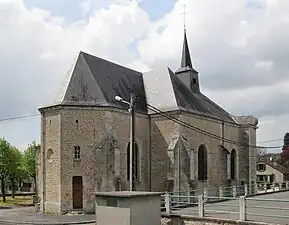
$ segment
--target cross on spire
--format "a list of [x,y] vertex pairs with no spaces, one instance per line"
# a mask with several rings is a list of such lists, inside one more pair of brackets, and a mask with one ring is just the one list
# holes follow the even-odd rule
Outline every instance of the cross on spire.
[[186,15],[187,13],[186,8],[186,4],[183,5],[183,11],[184,9],[183,13],[180,14],[183,15],[184,19],[183,17],[184,21],[184,30],[186,30]]

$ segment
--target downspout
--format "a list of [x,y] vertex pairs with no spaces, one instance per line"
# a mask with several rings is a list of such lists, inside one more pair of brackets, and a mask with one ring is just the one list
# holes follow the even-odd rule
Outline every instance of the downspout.
[[151,157],[152,150],[151,135],[152,129],[151,131],[152,127],[152,123],[151,125],[152,122],[150,114],[149,116],[149,135],[148,142],[149,140],[148,151],[148,177],[149,187],[149,191],[152,191],[151,180],[151,163],[152,155]]
[[178,165],[179,163],[178,168],[178,192],[181,192],[181,154],[180,141],[178,144]]
[[222,126],[221,130],[222,128],[221,133],[221,142],[224,147],[224,127],[225,125],[223,120],[222,122]]
[[46,191],[46,176],[45,169],[46,171],[45,161],[45,134],[46,120],[43,118],[45,118],[45,114],[44,111],[41,118],[42,122],[41,120],[42,128],[41,126],[42,132],[42,138],[41,142],[42,154],[42,180],[43,178],[42,185],[43,185],[42,190],[43,191],[42,196],[42,205],[43,213],[45,212],[45,208],[46,194],[45,195]]

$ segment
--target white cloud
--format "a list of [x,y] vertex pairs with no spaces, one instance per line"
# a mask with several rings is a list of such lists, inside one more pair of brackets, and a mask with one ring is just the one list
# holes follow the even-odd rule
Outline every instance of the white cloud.
[[[282,138],[288,126],[289,108],[286,103],[288,97],[289,83],[288,77],[289,67],[286,59],[289,54],[289,48],[287,42],[289,35],[288,28],[289,24],[288,1],[284,0],[272,1],[268,0],[250,1],[246,0],[232,1],[221,0],[215,1],[205,0],[201,1],[186,1],[187,7],[187,31],[193,63],[200,74],[202,88],[210,97],[235,114],[253,114],[260,118],[260,127],[258,135],[259,140]],[[183,21],[180,15],[184,1],[179,1],[172,12],[147,32],[146,39],[139,42],[138,48],[141,57],[144,62],[153,67],[160,63],[169,63],[174,70],[179,66],[180,52],[182,37],[182,25]],[[272,116],[270,125],[261,123],[267,116]]]
[[[25,6],[24,1],[6,1],[0,0],[0,28],[2,31],[0,37],[0,72],[1,76],[0,95],[3,96],[0,101],[1,106],[0,118],[12,117],[24,114],[36,112],[38,106],[45,104],[53,97],[53,92],[63,78],[79,51],[82,50],[114,61],[123,64],[128,64],[145,67],[144,65],[136,59],[136,53],[132,50],[128,49],[131,42],[135,39],[141,37],[143,32],[149,25],[149,19],[147,14],[134,3],[128,3],[120,5],[112,4],[107,8],[103,9],[95,10],[88,21],[78,21],[71,24],[66,24],[64,18],[52,16],[49,12],[44,10],[35,8],[29,9]],[[23,128],[29,129],[31,123],[30,119],[23,122],[17,122],[10,123],[10,129],[7,129],[7,124],[0,123],[0,135],[5,135],[11,142],[24,148],[23,143],[39,137],[39,129],[29,130],[23,135]],[[115,24],[118,19],[119,23]]]
[[[289,31],[287,28],[289,24],[288,0],[237,0],[233,1],[221,0],[215,1],[207,0],[181,1],[177,2],[173,10],[159,21],[152,23],[147,13],[140,9],[136,1],[120,0],[82,0],[79,5],[84,14],[90,14],[88,19],[68,24],[65,18],[52,16],[48,11],[37,9],[29,9],[25,6],[24,1],[16,0],[0,0],[0,52],[0,72],[2,80],[0,87],[0,95],[5,97],[0,99],[0,104],[8,106],[0,110],[0,118],[33,112],[37,106],[42,105],[50,98],[52,92],[70,67],[79,50],[83,50],[101,57],[142,70],[170,65],[174,70],[179,66],[183,35],[183,17],[179,14],[183,13],[183,2],[187,2],[187,32],[194,66],[199,70],[202,88],[210,97],[235,114],[254,114],[260,117],[260,123],[259,140],[282,138],[287,128],[289,116],[289,108],[286,104],[288,93],[288,80],[287,75],[289,68],[287,64]],[[16,125],[10,129],[0,124],[0,135],[7,134],[14,142],[23,143],[30,138],[22,135],[16,130]],[[30,137],[38,135],[38,131]]]

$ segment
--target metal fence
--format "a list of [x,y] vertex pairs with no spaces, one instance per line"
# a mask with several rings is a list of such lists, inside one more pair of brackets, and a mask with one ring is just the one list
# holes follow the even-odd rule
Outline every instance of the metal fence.
[[289,218],[289,200],[280,199],[258,198],[257,194],[278,192],[281,191],[289,190],[289,182],[285,183],[280,183],[249,185],[226,187],[222,187],[215,189],[192,190],[187,192],[167,193],[164,197],[162,204],[162,210],[169,214],[173,213],[186,215],[190,215],[202,217],[210,217],[236,220],[243,221],[254,221],[275,223],[277,219],[278,224],[288,224]]

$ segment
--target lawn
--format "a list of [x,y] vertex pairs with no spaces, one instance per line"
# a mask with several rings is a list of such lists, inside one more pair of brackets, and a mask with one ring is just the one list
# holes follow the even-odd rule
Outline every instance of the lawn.
[[0,207],[3,206],[14,206],[12,205],[17,206],[17,205],[20,206],[25,206],[25,205],[27,206],[32,204],[33,200],[32,201],[32,196],[15,196],[14,200],[11,196],[7,196],[6,198],[6,202],[4,204],[3,199],[0,195]]

